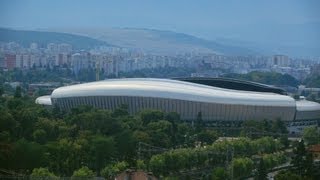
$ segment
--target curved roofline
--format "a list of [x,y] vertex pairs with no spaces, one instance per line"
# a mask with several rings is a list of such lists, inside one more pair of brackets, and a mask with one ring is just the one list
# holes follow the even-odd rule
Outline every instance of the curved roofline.
[[55,89],[52,94],[51,98],[61,98],[81,96],[133,96],[176,99],[200,102],[215,103],[230,104],[249,105],[272,106],[280,106],[295,107],[295,101],[292,97],[266,92],[252,92],[227,89],[215,87],[199,84],[182,81],[166,79],[146,78],[126,78],[122,79],[114,79],[94,82],[63,87]]
[[36,98],[35,102],[36,104],[47,105],[52,105],[51,96],[49,95],[45,95],[47,96],[41,96],[37,98]]
[[297,111],[320,111],[320,104],[316,102],[305,100],[298,100],[297,102],[296,100]]
[[[245,88],[239,89],[232,87],[222,87],[222,88],[232,89],[237,90],[251,91],[258,92],[271,92],[284,95],[287,95],[286,91],[284,89],[270,85],[249,81],[239,79],[220,77],[180,77],[176,78],[172,78],[175,80],[179,80],[189,82],[197,83],[201,84],[205,84],[205,83],[199,81],[219,82],[238,83],[238,84],[249,85],[252,87],[261,88],[260,91],[256,89],[257,90],[246,90]],[[220,86],[216,84],[215,85],[211,85],[208,83],[207,82],[206,85],[217,87],[221,87],[222,86],[220,84]],[[198,81],[198,82],[194,82],[194,81]]]

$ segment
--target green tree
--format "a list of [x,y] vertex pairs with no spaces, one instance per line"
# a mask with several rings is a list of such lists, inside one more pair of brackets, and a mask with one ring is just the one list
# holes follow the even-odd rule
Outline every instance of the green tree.
[[97,135],[99,136],[96,136],[92,137],[91,150],[92,154],[92,158],[94,159],[96,171],[98,176],[100,175],[100,169],[105,166],[114,155],[115,153],[115,143],[113,139],[109,137],[101,136]]
[[129,114],[128,109],[128,105],[124,104],[122,104],[122,105],[114,110],[112,114],[113,117],[117,117],[128,116]]
[[261,158],[258,165],[257,172],[255,176],[255,179],[258,180],[265,180],[269,179],[267,177],[267,173],[265,165],[263,158]]
[[169,121],[170,122],[176,122],[176,123],[180,122],[181,118],[180,120],[180,115],[178,113],[174,112],[170,112],[165,115],[165,119]]
[[21,98],[22,96],[22,88],[19,86],[17,86],[15,92],[14,97],[17,98]]
[[313,157],[311,153],[307,153],[306,156],[306,158],[304,164],[305,172],[305,176],[310,177],[308,178],[313,178],[315,169],[314,164],[314,162]]
[[8,159],[7,165],[11,168],[9,169],[14,169],[18,170],[19,169],[30,170],[30,171],[37,167],[40,167],[48,163],[46,160],[45,149],[40,145],[38,143],[30,142],[24,139],[21,139],[14,143],[14,145],[12,154],[11,158],[13,159]]
[[303,133],[303,138],[306,142],[308,145],[312,145],[317,144],[320,142],[320,134],[318,128],[315,126],[311,126],[313,127],[308,127],[304,128]]
[[305,159],[306,151],[305,147],[304,142],[302,139],[298,144],[296,148],[295,148],[293,152],[294,152],[294,156],[291,162],[291,163],[294,167],[295,171],[301,176],[304,174],[305,166],[304,168],[305,163]]
[[170,122],[164,120],[160,120],[155,122],[150,122],[147,126],[147,132],[150,137],[151,143],[156,146],[161,147],[170,147],[171,144],[172,146],[171,140],[172,138],[170,137],[171,133],[172,125]]
[[210,179],[215,180],[226,180],[230,179],[230,177],[228,173],[225,168],[219,167],[215,167],[217,168],[214,168],[212,173],[211,176],[212,178]]
[[95,174],[95,173],[86,166],[82,166],[81,168],[73,172],[73,174],[71,178],[71,179],[75,179],[75,180],[79,178],[92,179],[94,178]]
[[40,144],[44,144],[47,140],[47,136],[46,131],[45,131],[42,129],[38,129],[34,131],[32,136],[33,136],[34,141]]
[[137,141],[133,135],[132,131],[130,130],[123,130],[123,131],[115,135],[115,145],[117,149],[118,156],[120,160],[124,160],[133,164],[135,160],[134,159],[134,158],[136,154],[137,145]]
[[254,165],[252,160],[248,158],[235,158],[232,163],[234,175],[235,178],[239,178],[244,177],[250,175],[253,169]]
[[287,134],[288,132],[287,128],[284,122],[285,121],[283,121],[279,119],[275,120],[277,121],[273,121],[272,126],[272,131],[276,133]]
[[0,120],[0,132],[3,131],[8,131],[12,133],[13,133],[14,130],[18,124],[17,123],[14,119],[10,112],[9,112],[5,110],[0,110],[0,115],[1,113]]
[[289,180],[287,179],[294,180],[300,180],[304,179],[300,176],[290,171],[280,171],[275,177],[274,179],[277,180]]
[[150,124],[149,123],[154,121],[163,120],[164,118],[164,113],[162,111],[156,110],[150,110],[146,109],[148,110],[144,110],[139,113],[140,115],[140,117],[144,125]]
[[218,134],[217,132],[213,130],[209,130],[205,129],[205,130],[200,131],[200,133],[198,133],[198,141],[199,141],[203,142],[207,144],[211,144],[216,140],[218,139]]
[[102,169],[101,174],[101,175],[107,179],[111,179],[117,175],[119,173],[120,173],[128,168],[129,164],[127,162],[123,161],[110,165],[109,165]]
[[48,168],[44,168],[40,167],[41,168],[37,168],[33,169],[31,174],[30,177],[31,180],[58,180],[58,177],[53,173],[48,170]]
[[288,135],[282,135],[280,138],[280,142],[283,146],[284,149],[287,149],[289,147],[290,143],[289,138],[288,140]]
[[4,93],[4,89],[2,85],[0,85],[0,98]]

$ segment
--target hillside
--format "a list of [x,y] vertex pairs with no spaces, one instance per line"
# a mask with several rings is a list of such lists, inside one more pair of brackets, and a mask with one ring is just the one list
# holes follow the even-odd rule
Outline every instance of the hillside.
[[64,33],[54,32],[47,32],[20,30],[15,30],[3,28],[0,28],[0,41],[5,42],[16,42],[21,44],[26,47],[30,45],[30,43],[34,42],[38,43],[41,47],[45,47],[49,43],[67,43],[72,45],[74,49],[89,49],[100,45],[113,46],[103,41],[88,37],[84,36]]
[[159,54],[170,54],[183,53],[196,52],[213,53],[233,55],[243,55],[258,54],[251,50],[240,46],[224,45],[216,42],[203,39],[190,35],[182,33],[178,33],[170,31],[165,31],[149,29],[125,28],[104,28],[102,29],[49,29],[50,31],[61,32],[65,32],[75,34],[88,36],[97,39],[122,47],[141,50],[148,52]]

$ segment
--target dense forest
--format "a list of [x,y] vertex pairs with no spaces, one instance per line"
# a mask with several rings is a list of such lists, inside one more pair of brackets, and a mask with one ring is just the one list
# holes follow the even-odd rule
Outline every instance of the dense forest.
[[[200,114],[195,122],[187,123],[180,119],[179,114],[175,113],[166,113],[156,110],[146,109],[134,115],[128,113],[126,105],[121,106],[113,111],[97,109],[86,106],[82,106],[72,109],[69,113],[56,108],[50,109],[34,104],[34,98],[21,95],[21,89],[17,88],[13,96],[0,96],[0,169],[12,172],[16,175],[30,175],[30,177],[48,176],[57,177],[91,177],[98,176],[110,179],[122,171],[129,168],[140,169],[153,172],[156,176],[171,179],[192,179],[195,175],[204,178],[221,179],[240,178],[255,176],[281,164],[291,161],[287,153],[286,148],[303,146],[299,143],[290,143],[286,135],[287,131],[282,120],[257,122],[253,120],[244,122],[237,138],[231,141],[217,140],[221,135],[227,135],[205,125]],[[303,168],[303,173],[298,176],[314,178],[320,176],[309,159],[297,162],[309,165]],[[260,132],[272,132],[272,137],[255,136],[247,132],[251,129],[256,129]],[[319,142],[319,135],[315,138],[316,130],[306,136],[307,143],[313,144]],[[307,152],[303,151],[300,156],[294,154],[294,158],[307,157]]]

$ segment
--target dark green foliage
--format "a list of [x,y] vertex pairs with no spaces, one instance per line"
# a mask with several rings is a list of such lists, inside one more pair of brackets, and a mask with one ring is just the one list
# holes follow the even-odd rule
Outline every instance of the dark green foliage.
[[48,168],[35,168],[34,170],[33,168],[30,178],[32,180],[44,180],[48,179],[53,180],[57,179],[58,180],[57,176],[53,174],[53,173],[48,170]]
[[[30,174],[36,168],[33,172],[48,174],[52,173],[58,176],[72,176],[76,177],[86,175],[95,176],[100,175],[110,178],[129,167],[138,167],[164,177],[165,176],[179,177],[180,172],[196,171],[200,169],[210,169],[204,177],[208,178],[214,168],[213,176],[217,179],[230,178],[229,170],[233,161],[235,177],[243,177],[249,175],[254,168],[251,157],[257,154],[262,155],[267,170],[282,163],[286,160],[283,153],[278,152],[285,146],[270,136],[257,139],[241,138],[229,142],[223,141],[216,141],[218,133],[203,124],[200,112],[197,123],[197,130],[187,123],[181,121],[179,114],[173,112],[167,113],[156,110],[144,110],[134,115],[129,115],[126,104],[121,106],[113,111],[98,109],[88,106],[80,106],[71,110],[71,112],[64,112],[58,108],[48,110],[35,104],[33,99],[26,97],[15,98],[11,97],[1,97],[0,112],[0,168],[11,170],[25,174]],[[260,125],[253,121],[244,124],[280,133],[284,131],[280,122],[273,122],[265,121]],[[312,172],[316,169],[305,162],[305,174]],[[231,149],[234,149],[234,160],[231,162]],[[224,170],[215,168],[227,165],[229,166]],[[194,179],[192,175],[185,175],[184,178]],[[39,169],[44,166],[48,169]]]
[[281,171],[275,176],[275,180],[290,180],[288,179],[293,180],[300,180],[304,179],[300,176],[296,174],[289,171]]
[[31,171],[33,169],[37,167],[44,166],[45,166],[46,160],[45,150],[43,146],[39,145],[38,143],[30,142],[24,139],[21,139],[14,143],[13,148],[12,154],[9,156],[6,162],[8,163],[7,165],[7,169],[13,169],[17,170],[22,169]]
[[158,110],[145,110],[141,112],[140,111],[140,116],[142,121],[144,125],[146,125],[153,121],[163,120],[164,118],[164,113]]
[[267,177],[267,173],[265,164],[263,159],[261,158],[258,165],[257,172],[255,176],[255,179],[258,180],[265,180],[269,179]]
[[75,171],[74,172],[71,179],[75,179],[75,180],[80,178],[89,179],[94,177],[95,175],[95,173],[87,167],[85,166],[84,166],[79,169]]
[[319,177],[319,169],[317,169],[314,163],[313,157],[311,153],[306,150],[305,145],[303,140],[301,140],[297,145],[297,146],[294,150],[294,156],[292,160],[293,170],[298,176],[310,179],[318,179],[315,177]]
[[251,159],[247,158],[236,158],[238,159],[234,159],[232,163],[234,176],[236,178],[242,178],[251,174],[252,169],[253,171],[254,166],[253,161]]
[[15,92],[14,97],[17,98],[21,98],[22,96],[22,90],[20,86],[17,86]]
[[[272,136],[276,138],[281,137],[283,137],[282,142],[284,142],[288,132],[287,127],[284,122],[279,119],[272,121],[265,120],[261,121],[249,120],[243,122],[242,125],[243,129],[241,133],[244,135],[251,136],[249,137],[255,138],[263,136]],[[288,144],[284,145],[287,146]]]
[[[276,152],[280,150],[280,146],[277,141],[272,138],[268,137],[264,137],[256,140],[251,140],[247,138],[242,138],[238,139],[228,142],[221,141],[215,142],[211,145],[207,145],[202,147],[194,148],[181,148],[172,150],[159,154],[152,156],[149,162],[149,167],[155,174],[160,175],[166,176],[169,174],[175,174],[181,171],[188,171],[191,169],[201,169],[210,167],[225,166],[227,161],[229,165],[232,164],[233,169],[235,178],[242,178],[250,175],[254,167],[253,161],[249,157],[255,154],[259,154],[271,153]],[[283,152],[278,154],[269,154],[267,159],[278,159],[274,162],[270,163],[270,168],[271,168],[284,163],[286,158],[285,158]],[[229,163],[227,156],[231,158],[228,152],[231,152],[232,148],[234,150],[233,155],[234,155],[233,160],[229,159]]]
[[91,157],[95,163],[95,168],[97,172],[98,175],[100,175],[100,171],[104,166],[104,165],[109,163],[110,159],[114,156],[115,152],[115,144],[114,139],[103,136],[96,135],[98,136],[93,136],[90,144],[90,148],[91,154],[94,156]]
[[231,178],[228,176],[230,176],[226,169],[227,168],[217,167],[216,169],[215,167],[212,173],[211,178],[213,180],[227,180]]
[[198,136],[198,140],[201,142],[208,144],[211,144],[218,139],[218,133],[216,131],[212,130],[205,130],[207,129],[200,131],[197,136]]
[[0,98],[4,93],[4,87],[3,89],[2,85],[0,85]]
[[306,150],[305,148],[304,141],[302,140],[298,143],[297,147],[294,150],[294,154],[295,154],[291,162],[295,169],[297,174],[301,176],[302,175],[304,175],[304,170]]
[[320,143],[320,134],[318,128],[319,127],[314,126],[312,127],[308,127],[303,130],[303,138],[306,142],[308,145],[312,145]]

